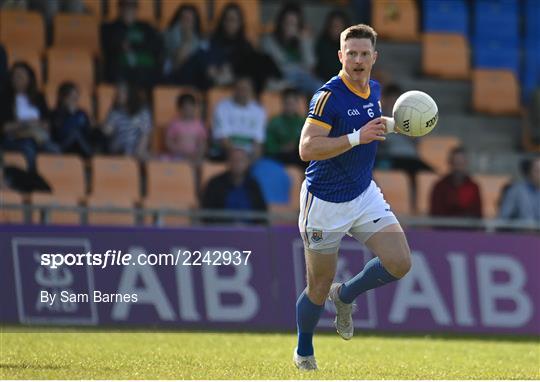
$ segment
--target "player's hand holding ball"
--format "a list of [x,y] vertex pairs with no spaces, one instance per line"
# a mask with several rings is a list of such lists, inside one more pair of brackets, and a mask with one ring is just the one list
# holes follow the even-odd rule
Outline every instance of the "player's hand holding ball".
[[372,142],[376,140],[380,141],[384,141],[385,139],[386,130],[385,123],[382,118],[375,118],[367,123],[359,129],[347,135],[347,136],[352,147],[353,147],[359,144],[367,144]]

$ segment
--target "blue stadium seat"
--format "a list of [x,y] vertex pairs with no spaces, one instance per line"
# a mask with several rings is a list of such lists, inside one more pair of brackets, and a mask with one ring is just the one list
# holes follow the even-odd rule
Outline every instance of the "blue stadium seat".
[[496,69],[508,69],[513,71],[517,76],[520,72],[519,60],[520,56],[519,48],[519,44],[509,44],[495,39],[490,40],[475,41],[474,57],[473,61],[476,68]]
[[527,0],[524,7],[525,31],[525,37],[526,41],[540,41],[540,2],[537,0]]
[[440,32],[459,33],[464,35],[468,35],[469,12],[464,0],[425,0],[423,4],[424,18],[424,32]]
[[509,43],[518,43],[519,39],[519,3],[515,0],[477,0],[475,3],[474,32],[475,40],[479,41],[496,38]]

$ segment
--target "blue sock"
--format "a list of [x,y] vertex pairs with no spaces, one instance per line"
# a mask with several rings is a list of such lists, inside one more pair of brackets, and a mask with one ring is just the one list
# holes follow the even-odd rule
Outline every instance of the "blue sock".
[[312,343],[313,333],[321,315],[324,305],[316,305],[309,299],[305,290],[304,290],[298,299],[296,304],[297,320],[298,344],[297,353],[301,356],[309,356],[314,354],[313,344]]
[[352,303],[357,296],[364,292],[381,286],[397,280],[397,279],[389,273],[383,266],[378,257],[375,257],[367,263],[362,271],[347,282],[343,283],[339,292],[339,297],[341,301],[348,304]]

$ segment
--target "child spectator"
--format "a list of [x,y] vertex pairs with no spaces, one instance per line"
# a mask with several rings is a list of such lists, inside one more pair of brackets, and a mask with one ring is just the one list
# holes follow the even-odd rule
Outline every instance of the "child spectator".
[[267,127],[267,135],[265,143],[265,149],[266,155],[285,164],[295,164],[304,163],[299,159],[298,147],[302,128],[305,120],[305,116],[299,114],[299,109],[300,95],[296,89],[287,88],[282,93],[283,112],[279,115],[272,118]]
[[342,10],[334,10],[327,15],[323,29],[317,40],[315,49],[317,62],[315,71],[319,78],[326,80],[338,74],[341,69],[341,63],[336,59],[337,53],[340,48],[340,33],[351,24],[347,16]]
[[79,92],[76,86],[73,82],[63,82],[58,89],[57,104],[57,108],[52,114],[51,120],[52,124],[52,134],[53,138],[58,144],[63,152],[70,152],[77,153],[85,157],[89,157],[92,155],[91,138],[91,128],[88,116],[79,106]]
[[131,88],[124,84],[122,84],[117,87],[116,97],[111,110],[104,125],[104,132],[109,138],[109,152],[113,154],[118,154],[133,155],[140,159],[145,159],[148,155],[148,150],[149,136],[152,128],[150,112],[146,104],[146,98],[142,90],[135,88]]

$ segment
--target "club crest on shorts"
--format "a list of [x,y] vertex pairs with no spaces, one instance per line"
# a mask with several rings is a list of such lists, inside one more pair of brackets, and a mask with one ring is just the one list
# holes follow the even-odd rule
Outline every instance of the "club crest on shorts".
[[312,241],[314,242],[318,242],[322,240],[323,239],[323,235],[322,230],[313,230],[311,236]]

